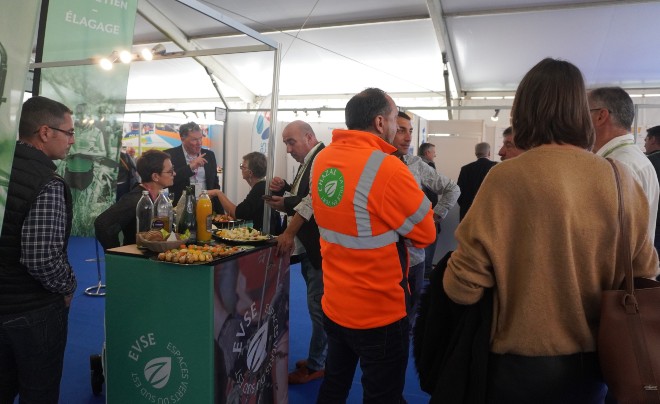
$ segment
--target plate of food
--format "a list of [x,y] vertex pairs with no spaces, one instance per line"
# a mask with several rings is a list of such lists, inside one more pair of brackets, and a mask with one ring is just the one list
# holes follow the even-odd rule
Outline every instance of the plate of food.
[[217,240],[225,242],[247,244],[258,244],[266,242],[273,239],[273,236],[268,234],[264,234],[257,230],[250,227],[238,227],[240,228],[220,229],[213,233],[213,237]]
[[152,260],[180,265],[198,265],[207,264],[213,261],[246,251],[255,248],[253,245],[229,245],[223,244],[198,246],[190,243],[190,245],[183,245],[179,248],[175,248],[162,252],[157,255],[151,257]]
[[136,240],[139,248],[145,248],[156,253],[164,252],[171,249],[176,248],[185,243],[188,238],[186,235],[176,234],[173,240],[170,240],[170,233],[164,230],[152,230],[148,232],[137,233]]
[[180,248],[173,248],[151,257],[150,259],[157,261],[183,265],[196,265],[207,264],[215,259],[212,253],[206,249],[192,244],[190,245],[181,245]]
[[212,224],[213,224],[218,228],[230,228],[240,225],[245,221],[242,219],[236,219],[229,215],[223,214],[218,214],[213,216],[212,220]]

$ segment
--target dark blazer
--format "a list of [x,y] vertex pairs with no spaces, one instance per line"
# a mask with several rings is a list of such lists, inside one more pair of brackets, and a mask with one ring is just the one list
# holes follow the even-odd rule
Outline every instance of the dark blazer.
[[[297,235],[298,238],[303,245],[310,260],[315,269],[322,269],[322,262],[320,250],[320,234],[316,223],[313,217],[302,226]],[[325,147],[321,143],[311,158],[310,163],[302,174],[302,177],[298,186],[297,195],[284,198],[285,211],[288,216],[293,216],[295,213],[294,208],[303,198],[309,194],[310,176],[312,163],[317,154]],[[284,191],[290,191],[292,186],[286,182],[283,192],[278,193],[282,195]]]
[[[659,180],[660,180],[660,151],[655,151],[647,155],[653,166],[655,170]],[[656,226],[654,244],[660,254],[660,215],[657,216],[656,222]],[[658,206],[660,210],[660,200]]]
[[458,199],[458,203],[460,208],[460,217],[461,221],[471,206],[479,188],[485,177],[491,168],[497,163],[485,157],[482,158],[479,158],[475,161],[466,165],[461,168],[457,183],[461,191]]
[[[194,173],[186,161],[182,145],[165,150],[170,156],[176,174],[173,185],[168,190],[175,195],[174,205],[181,196],[185,187],[190,185],[190,178]],[[207,162],[204,166],[205,178],[205,185],[207,190],[220,188],[217,172],[217,162],[214,154],[211,150],[203,149],[201,153],[205,155]],[[223,213],[224,211],[218,198],[211,198],[213,206],[213,211],[217,213]]]

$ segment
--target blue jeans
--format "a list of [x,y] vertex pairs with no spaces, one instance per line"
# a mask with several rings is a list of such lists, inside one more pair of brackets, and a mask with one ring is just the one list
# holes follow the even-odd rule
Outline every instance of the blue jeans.
[[316,269],[311,263],[306,254],[300,255],[301,272],[307,287],[307,303],[312,325],[312,330],[307,361],[307,367],[312,370],[319,370],[325,368],[327,352],[327,336],[323,324],[323,313],[321,303],[324,289],[323,284],[323,274],[321,269]]
[[328,354],[324,379],[321,385],[317,403],[345,403],[348,396],[358,360],[362,371],[363,403],[385,404],[405,402],[402,397],[409,352],[409,326],[407,317],[386,326],[369,329],[351,329],[339,325],[325,316],[324,322],[328,338]]
[[12,404],[17,394],[21,403],[33,403],[54,404],[58,403],[65,347],[67,338],[68,316],[68,310],[62,296],[62,300],[39,309],[18,314],[0,315],[0,404]]
[[418,308],[421,295],[424,285],[424,278],[425,262],[421,262],[409,268],[408,275],[408,283],[411,295],[410,300],[410,304],[407,305],[407,310],[411,330],[414,327],[415,319],[417,315]]

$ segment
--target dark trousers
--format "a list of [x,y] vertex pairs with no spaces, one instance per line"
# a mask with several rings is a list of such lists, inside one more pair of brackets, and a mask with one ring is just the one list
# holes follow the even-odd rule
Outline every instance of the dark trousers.
[[491,353],[489,357],[488,372],[488,403],[505,403],[590,404],[603,403],[608,389],[602,379],[596,353],[580,353],[571,355],[555,356],[531,357],[507,354],[503,355]]
[[326,362],[325,377],[321,385],[317,403],[345,403],[348,396],[358,360],[362,371],[363,403],[372,403],[383,404],[404,402],[402,396],[409,351],[409,326],[407,317],[386,326],[370,329],[352,329],[341,326],[324,315],[324,324],[328,338],[328,354]]
[[60,383],[62,372],[64,353],[67,338],[68,316],[68,309],[62,300],[39,309],[23,313],[11,315],[0,315],[0,404],[12,404],[17,394],[19,395],[20,403],[28,403],[57,404],[59,400]]

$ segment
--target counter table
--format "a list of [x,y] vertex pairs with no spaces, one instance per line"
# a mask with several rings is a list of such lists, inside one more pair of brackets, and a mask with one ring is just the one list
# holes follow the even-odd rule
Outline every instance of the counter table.
[[106,255],[106,396],[108,404],[143,403],[171,404],[178,403],[287,403],[289,284],[289,257],[277,257],[275,243],[267,243],[245,252],[206,264],[182,265],[156,261],[145,255],[133,245],[110,249]]

